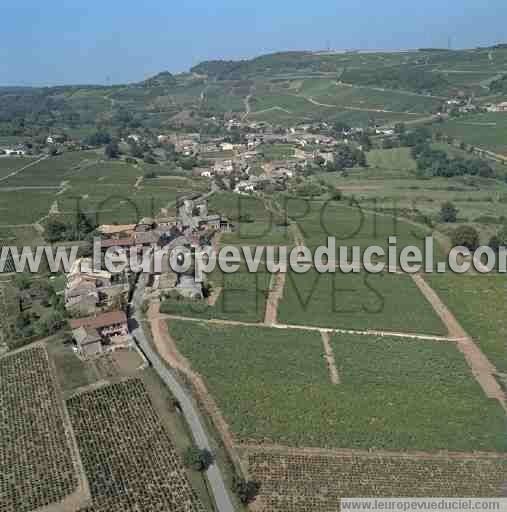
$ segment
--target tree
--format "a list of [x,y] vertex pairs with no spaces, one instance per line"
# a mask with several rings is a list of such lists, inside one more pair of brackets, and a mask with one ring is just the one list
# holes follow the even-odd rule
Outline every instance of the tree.
[[258,494],[261,486],[259,482],[253,481],[248,481],[242,478],[235,476],[233,480],[233,490],[238,496],[241,502],[246,505],[254,501]]
[[147,165],[148,164],[152,165],[157,163],[154,157],[150,154],[146,154],[144,158],[144,161]]
[[347,168],[351,168],[356,166],[360,166],[365,167],[367,163],[365,153],[358,149],[354,149],[348,145],[340,145],[337,149],[335,156],[335,164],[337,169],[341,170]]
[[85,144],[91,146],[98,146],[105,145],[109,144],[112,140],[110,134],[106,132],[102,131],[98,131],[83,140]]
[[453,246],[463,246],[467,248],[471,251],[475,251],[479,246],[479,237],[478,233],[474,227],[468,225],[464,225],[457,228],[454,232],[452,236],[452,240]]
[[104,153],[107,159],[117,159],[119,156],[119,149],[118,144],[114,142],[110,142],[106,147]]
[[191,446],[185,451],[183,459],[186,466],[191,468],[197,471],[206,471],[213,463],[214,459],[213,455],[209,451],[205,449],[201,449]]
[[359,138],[358,142],[362,148],[362,150],[367,152],[371,150],[372,146],[372,143],[370,138],[367,133],[363,132]]
[[394,129],[396,134],[400,135],[406,132],[406,127],[404,123],[396,123]]
[[343,198],[343,193],[340,189],[336,189],[331,192],[331,199],[334,201],[341,201]]
[[47,240],[51,243],[68,239],[67,233],[68,231],[68,226],[62,222],[55,219],[51,219],[47,222],[45,231]]
[[448,223],[455,223],[457,220],[458,209],[455,207],[453,203],[448,201],[442,204],[440,212],[440,218],[441,222]]
[[505,225],[498,230],[496,234],[492,236],[488,244],[490,248],[497,252],[498,252],[500,247],[507,247],[507,226]]

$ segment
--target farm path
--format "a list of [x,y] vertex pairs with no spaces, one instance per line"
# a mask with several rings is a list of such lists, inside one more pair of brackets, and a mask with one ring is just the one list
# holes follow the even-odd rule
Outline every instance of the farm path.
[[[146,275],[142,275],[139,279],[134,290],[133,297],[128,309],[129,315],[129,330],[156,372],[178,401],[183,415],[193,436],[196,446],[203,449],[212,450],[210,439],[204,428],[200,415],[188,391],[182,386],[171,369],[166,366],[157,351],[153,349],[146,336],[142,323],[143,319],[140,313],[144,299],[146,284]],[[212,464],[206,473],[210,488],[214,496],[218,512],[234,512],[234,506],[229,495],[221,469],[217,464]]]
[[46,160],[49,156],[45,156],[43,157],[35,160],[19,169],[13,171],[0,179],[0,182],[6,181],[8,179],[19,174],[29,168],[33,166],[34,166],[42,161]]
[[337,85],[352,88],[363,89],[371,91],[386,92],[391,92],[402,95],[409,96],[419,97],[430,98],[441,100],[445,100],[449,99],[448,97],[440,96],[425,94],[421,94],[416,92],[404,90],[384,88],[378,87],[364,86],[360,85],[341,82],[337,82]]
[[336,385],[340,384],[340,379],[335,360],[332,348],[330,342],[330,337],[329,332],[321,331],[321,335],[324,349],[325,356],[329,371],[332,384]]
[[244,100],[245,108],[245,113],[242,118],[243,122],[246,119],[251,112],[251,109],[250,100],[252,96],[252,94],[250,94],[246,96]]
[[277,323],[278,307],[280,301],[283,297],[286,275],[286,273],[281,272],[276,274],[272,274],[269,290],[269,294],[266,303],[266,309],[265,313],[264,324],[270,326]]
[[222,287],[218,287],[213,289],[211,295],[207,298],[207,302],[208,306],[214,306],[218,300],[222,291]]
[[258,114],[261,114],[273,111],[281,111],[287,114],[293,114],[290,111],[279,106],[275,106],[262,110],[252,112],[250,113],[254,115]]
[[[415,339],[423,341],[456,342],[455,338],[442,336],[396,332],[372,330],[357,330],[334,328],[325,328],[316,326],[285,324],[275,323],[269,327],[280,329],[295,330],[311,331],[319,333],[323,331],[329,333],[385,337],[390,337],[410,339]],[[248,327],[265,327],[264,323],[245,322],[241,321],[217,319],[209,319],[167,314],[160,314],[157,318],[169,320],[177,320],[198,323],[207,323],[211,325],[241,326]]]
[[314,98],[305,96],[298,96],[305,99],[314,105],[323,107],[328,108],[338,108],[346,110],[357,111],[371,112],[378,113],[385,113],[405,115],[409,115],[420,116],[422,113],[408,112],[406,111],[402,112],[394,111],[383,109],[378,109],[358,107],[339,105],[334,105],[323,103],[317,102]]
[[495,378],[498,372],[494,365],[489,361],[472,339],[465,331],[451,312],[421,275],[415,274],[411,276],[421,292],[430,303],[447,328],[450,337],[454,338],[458,348],[463,354],[472,371],[474,376],[486,395],[491,398],[498,400],[507,413],[507,401],[504,393],[501,387]]

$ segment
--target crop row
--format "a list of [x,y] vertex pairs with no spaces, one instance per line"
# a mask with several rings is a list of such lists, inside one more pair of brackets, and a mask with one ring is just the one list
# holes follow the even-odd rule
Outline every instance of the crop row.
[[72,492],[78,484],[66,435],[63,416],[58,399],[57,389],[52,376],[46,351],[42,347],[38,347],[0,359],[0,466],[1,470],[0,487],[0,512],[27,512],[60,501]]
[[137,510],[188,512],[204,510],[187,480],[183,466],[168,435],[154,409],[143,385],[138,379],[104,387],[89,393],[71,398],[67,403],[85,470],[89,483],[93,503],[81,512],[127,512]]
[[303,454],[299,455],[263,452],[259,450],[248,457],[250,476],[261,483],[260,501],[265,509],[271,512],[303,512],[314,510],[321,512],[338,512],[340,508],[340,498],[365,496],[372,497],[395,497],[399,496],[428,497],[493,497],[501,495],[507,466],[507,459],[423,459],[380,456],[376,457]]

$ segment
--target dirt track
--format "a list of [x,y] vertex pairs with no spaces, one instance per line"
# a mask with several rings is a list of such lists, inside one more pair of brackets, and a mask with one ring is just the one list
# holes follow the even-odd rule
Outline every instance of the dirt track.
[[278,273],[272,275],[269,293],[266,303],[266,307],[264,323],[265,325],[270,326],[277,324],[278,305],[283,297],[286,275],[286,273]]
[[494,365],[490,362],[471,338],[460,325],[455,317],[421,275],[412,275],[412,277],[421,292],[431,304],[434,309],[448,329],[449,336],[455,339],[458,349],[462,352],[474,375],[486,395],[499,401],[503,408],[507,411],[507,403],[505,395],[495,376],[498,372]]
[[338,371],[336,365],[334,356],[330,342],[330,337],[329,332],[321,331],[321,335],[323,343],[324,350],[325,356],[329,371],[332,384],[337,385],[340,383],[340,379]]

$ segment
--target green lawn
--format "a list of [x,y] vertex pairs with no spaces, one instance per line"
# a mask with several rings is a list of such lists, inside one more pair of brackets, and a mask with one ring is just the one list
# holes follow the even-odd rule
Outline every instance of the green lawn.
[[238,439],[243,442],[273,442],[291,446],[407,450],[472,450],[507,451],[504,413],[497,403],[486,398],[472,376],[462,356],[452,344],[347,335],[333,337],[332,344],[342,383],[332,386],[323,355],[322,342],[318,333],[263,328],[234,328],[203,325],[191,325],[186,322],[170,322],[169,326],[180,350],[203,377]]
[[278,321],[290,324],[361,330],[368,329],[408,333],[445,335],[447,331],[429,303],[420,292],[410,277],[406,275],[384,273],[378,274],[369,274],[365,271],[355,274],[344,274],[340,272],[321,274],[314,269],[304,274],[288,273],[285,286],[284,296],[279,306]]

